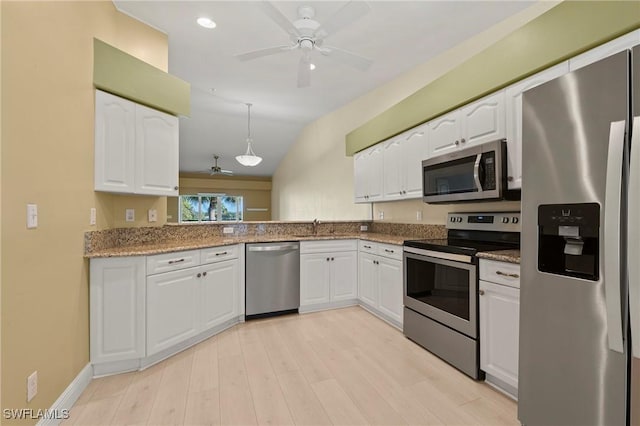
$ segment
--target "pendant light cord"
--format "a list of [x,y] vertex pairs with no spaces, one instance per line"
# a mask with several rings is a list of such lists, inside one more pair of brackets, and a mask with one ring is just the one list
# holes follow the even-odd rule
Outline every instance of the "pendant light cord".
[[251,135],[250,126],[251,117],[250,112],[252,104],[251,103],[247,103],[248,111],[248,139],[251,139]]

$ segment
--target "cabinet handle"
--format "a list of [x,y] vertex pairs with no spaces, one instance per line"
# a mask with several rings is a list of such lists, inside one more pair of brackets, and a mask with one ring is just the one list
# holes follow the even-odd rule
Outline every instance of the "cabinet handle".
[[173,264],[183,262],[186,260],[183,258],[176,260],[172,260],[168,261],[168,264]]
[[229,253],[226,251],[223,252],[215,253],[215,256],[226,255]]
[[334,261],[334,257],[331,257],[331,261]]
[[457,139],[454,143],[457,147],[460,143]]
[[508,176],[507,180],[510,182],[513,182],[514,181],[514,177],[512,176]]
[[197,274],[197,278],[200,278],[202,275],[203,274],[199,273]]
[[373,248],[372,247],[367,245],[365,245],[362,247],[369,249]]
[[512,278],[519,278],[519,274],[511,273],[506,273],[499,270],[498,271],[497,269],[496,274],[499,275]]
[[180,188],[178,186],[174,186],[174,190],[178,190]]
[[485,291],[483,290],[479,290],[479,295],[481,295],[481,296],[485,294]]
[[394,250],[385,249],[384,251],[388,253],[394,253]]
[[327,256],[326,261],[330,261],[330,258],[328,257]]
[[466,142],[465,138],[462,138],[461,140],[461,144],[462,142],[463,144]]
[[202,275],[205,276],[207,275],[207,272],[203,272]]

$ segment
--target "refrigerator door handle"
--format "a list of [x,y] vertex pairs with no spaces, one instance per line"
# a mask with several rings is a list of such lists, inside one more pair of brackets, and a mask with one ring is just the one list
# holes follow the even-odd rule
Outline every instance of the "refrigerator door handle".
[[628,195],[628,204],[627,227],[628,231],[627,244],[628,267],[629,281],[629,300],[630,320],[632,351],[633,356],[640,359],[640,116],[633,119],[630,161],[630,171]]
[[621,300],[620,249],[620,228],[623,155],[625,132],[625,121],[612,122],[610,126],[609,145],[606,174],[606,188],[604,218],[604,241],[603,262],[606,306],[607,312],[607,331],[609,348],[620,353],[624,352],[623,341]]

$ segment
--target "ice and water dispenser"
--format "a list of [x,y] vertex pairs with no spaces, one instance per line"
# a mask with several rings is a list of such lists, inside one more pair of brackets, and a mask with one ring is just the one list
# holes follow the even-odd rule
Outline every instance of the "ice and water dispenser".
[[587,203],[583,204],[562,204],[540,205],[538,209],[538,269],[543,272],[580,278],[595,281],[599,280],[599,245],[600,205],[596,203]]

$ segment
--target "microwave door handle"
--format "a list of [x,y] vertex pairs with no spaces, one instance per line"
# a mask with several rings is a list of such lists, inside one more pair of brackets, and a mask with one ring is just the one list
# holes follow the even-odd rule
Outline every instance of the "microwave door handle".
[[629,185],[628,189],[627,240],[628,269],[630,326],[631,330],[632,355],[636,358],[640,359],[640,240],[638,236],[640,232],[640,222],[638,219],[640,211],[640,116],[633,117],[632,139],[631,144]]
[[611,122],[610,129],[609,144],[606,174],[606,186],[604,216],[604,244],[603,256],[606,312],[607,316],[607,325],[608,345],[610,349],[620,353],[624,353],[623,340],[623,332],[621,302],[620,240],[621,196],[624,141],[625,143],[625,121]]
[[477,154],[477,155],[474,166],[474,179],[478,192],[480,192],[483,190],[482,185],[480,179],[480,164],[482,156],[482,154]]

